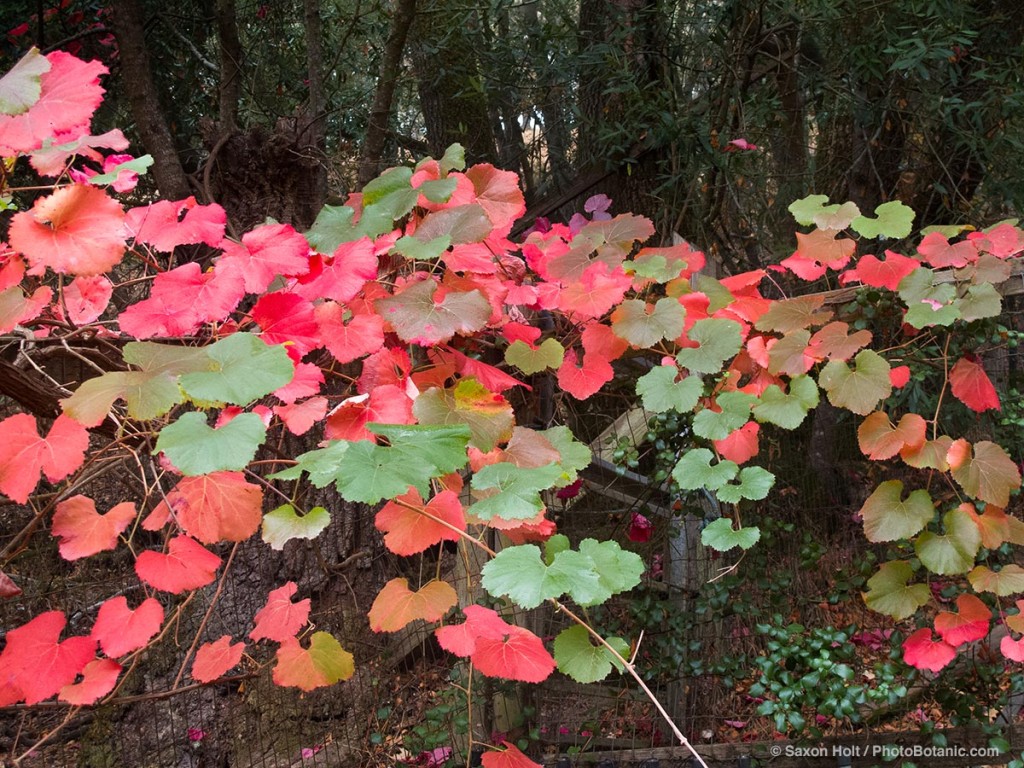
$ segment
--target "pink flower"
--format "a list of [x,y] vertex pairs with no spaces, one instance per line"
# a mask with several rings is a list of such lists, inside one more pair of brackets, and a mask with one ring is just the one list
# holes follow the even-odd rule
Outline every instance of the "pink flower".
[[651,539],[653,532],[653,524],[644,516],[635,512],[632,515],[629,529],[627,534],[629,539],[634,542],[641,543],[647,542]]

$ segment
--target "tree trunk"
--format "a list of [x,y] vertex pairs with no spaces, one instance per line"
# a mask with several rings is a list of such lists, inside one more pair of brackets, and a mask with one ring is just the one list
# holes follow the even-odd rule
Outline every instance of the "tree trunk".
[[222,135],[232,133],[238,130],[238,113],[241,90],[243,51],[238,32],[235,0],[217,0],[216,14],[219,45],[220,76],[219,81],[219,127]]
[[185,198],[192,193],[184,171],[167,121],[161,108],[153,78],[145,40],[142,8],[138,0],[115,0],[111,3],[113,27],[119,48],[123,87],[129,99],[133,117],[145,149],[154,158],[153,175],[162,197],[174,200]]
[[296,218],[304,226],[311,225],[326,201],[327,193],[327,172],[325,130],[326,110],[326,100],[324,92],[322,21],[320,13],[320,0],[303,0],[304,21],[307,51],[308,102],[304,114],[299,114],[297,130],[299,144],[302,151],[301,162],[310,171],[303,178]]

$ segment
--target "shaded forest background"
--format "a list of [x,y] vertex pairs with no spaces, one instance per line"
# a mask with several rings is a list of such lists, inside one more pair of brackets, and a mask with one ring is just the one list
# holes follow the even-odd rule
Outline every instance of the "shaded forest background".
[[652,217],[663,240],[674,232],[714,253],[727,273],[772,263],[792,246],[788,203],[811,192],[856,202],[863,211],[897,198],[918,211],[918,223],[988,222],[1013,213],[1024,200],[1018,171],[1024,159],[1020,114],[1024,105],[1024,11],[1015,0],[539,0],[214,0],[165,3],[131,0],[6,3],[0,15],[9,62],[30,45],[101,59],[110,69],[106,122],[130,127],[135,150],[156,158],[148,182],[166,197],[220,202],[239,231],[269,217],[307,227],[325,202],[339,202],[386,167],[464,144],[469,162],[489,162],[521,174],[531,215],[567,219],[592,194],[611,196],[616,211],[630,210]]

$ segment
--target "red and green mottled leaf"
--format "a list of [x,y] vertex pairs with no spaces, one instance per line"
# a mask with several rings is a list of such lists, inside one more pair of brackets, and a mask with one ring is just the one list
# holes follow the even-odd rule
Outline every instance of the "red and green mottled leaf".
[[39,100],[41,93],[41,79],[43,74],[49,72],[52,64],[42,55],[37,48],[33,47],[0,79],[0,115],[9,116],[18,115],[28,111],[30,107]]
[[984,565],[978,565],[968,573],[968,579],[975,591],[980,592],[990,592],[1000,597],[1004,597],[1024,592],[1024,568],[1014,564],[1009,564],[996,571]]
[[354,659],[331,634],[320,631],[311,636],[309,649],[303,648],[296,638],[288,638],[282,641],[276,655],[276,664],[271,675],[276,685],[295,687],[307,692],[348,679],[354,672]]
[[903,448],[900,452],[901,459],[908,465],[915,468],[929,468],[944,472],[950,468],[946,457],[954,441],[948,436],[941,436],[934,440],[927,440],[918,447],[908,446]]
[[[428,278],[407,285],[391,297],[378,300],[375,304],[378,313],[395,331],[403,341],[427,346],[447,341],[457,334],[469,334],[480,330],[485,327],[491,316],[491,305],[479,289],[466,292],[442,291],[434,279]],[[438,301],[438,292],[444,293]]]
[[435,580],[431,581],[415,592],[411,591],[406,578],[396,578],[388,582],[378,594],[368,613],[370,628],[375,632],[397,632],[412,622],[419,619],[429,622],[439,621],[459,601],[455,591],[447,582]]
[[652,309],[646,302],[635,299],[624,300],[611,314],[612,331],[635,347],[641,348],[653,346],[663,340],[674,340],[682,334],[685,324],[686,312],[677,299],[667,297],[659,300]]
[[122,596],[116,596],[105,601],[100,607],[90,636],[99,643],[101,649],[108,657],[116,658],[144,647],[158,632],[163,622],[164,612],[162,605],[155,598],[146,598],[134,611],[128,607],[127,599]]
[[860,511],[864,522],[865,534],[869,541],[876,542],[895,541],[913,536],[922,530],[934,517],[934,504],[928,492],[923,489],[912,491],[906,499],[902,498],[903,482],[899,480],[889,480],[881,483],[865,502]]
[[816,359],[847,360],[868,344],[872,338],[871,331],[861,330],[850,334],[848,324],[841,322],[831,322],[811,336],[807,351],[810,356]]
[[309,597],[293,603],[292,599],[297,590],[297,585],[290,581],[269,593],[266,604],[254,616],[255,627],[249,634],[249,638],[254,641],[265,639],[280,643],[294,637],[307,622],[311,605]]
[[471,430],[470,445],[484,451],[489,451],[499,443],[507,441],[511,436],[513,426],[515,421],[511,405],[502,395],[492,392],[474,378],[460,380],[453,388],[431,388],[419,395],[413,403],[412,410],[418,422],[422,424],[466,424]]
[[954,647],[981,639],[988,634],[992,615],[991,609],[976,596],[969,594],[962,594],[956,599],[958,612],[942,611],[935,617],[935,629],[946,643]]
[[832,317],[832,312],[828,310],[820,311],[824,301],[824,296],[818,295],[789,299],[783,299],[772,302],[771,308],[760,317],[755,324],[756,329],[762,331],[773,331],[778,333],[787,334],[800,329],[806,329],[814,326],[825,325]]
[[137,517],[135,503],[124,502],[113,507],[105,514],[98,513],[93,500],[83,495],[77,495],[59,502],[56,506],[51,527],[52,534],[61,538],[59,550],[65,560],[74,560],[90,556],[99,552],[115,549],[119,536]]
[[223,635],[217,641],[205,643],[197,650],[192,666],[191,675],[197,682],[210,683],[221,677],[240,662],[245,650],[245,642],[239,642],[232,644],[230,635]]

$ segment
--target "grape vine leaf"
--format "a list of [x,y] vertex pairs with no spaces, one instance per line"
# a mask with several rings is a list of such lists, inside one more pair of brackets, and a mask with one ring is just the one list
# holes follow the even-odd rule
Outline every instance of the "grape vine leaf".
[[245,541],[259,528],[262,514],[263,492],[261,487],[247,481],[241,472],[224,471],[184,478],[166,495],[166,501],[182,529],[190,536],[206,544],[212,544],[222,541]]
[[0,114],[12,116],[24,113],[39,100],[42,88],[41,83],[42,75],[51,69],[50,62],[33,46],[0,80]]
[[786,429],[796,429],[803,421],[810,410],[819,404],[819,389],[814,379],[806,375],[799,375],[790,379],[787,393],[784,393],[778,385],[772,383],[761,393],[759,402],[753,406],[752,411],[755,418],[760,422],[768,422]]
[[470,605],[462,608],[467,620],[462,625],[449,625],[435,629],[435,635],[442,648],[457,655],[470,658],[477,670],[486,675],[525,682],[541,682],[549,676],[556,666],[554,660],[544,647],[543,642],[529,630],[506,623],[494,610],[475,605]]
[[375,524],[378,530],[384,532],[384,544],[391,552],[405,557],[419,553],[444,541],[458,541],[460,537],[459,531],[467,529],[464,510],[457,494],[449,489],[438,493],[425,504],[419,492],[413,487],[408,493],[401,495],[390,501],[377,513]]
[[680,381],[676,381],[679,371],[675,365],[663,365],[653,368],[637,380],[636,392],[642,399],[644,409],[656,413],[674,410],[683,413],[691,412],[696,406],[704,389],[703,381],[698,375],[690,375]]
[[221,563],[220,557],[206,549],[194,540],[186,536],[176,536],[169,541],[167,554],[150,550],[142,551],[137,557],[135,565],[136,573],[142,581],[156,589],[176,594],[206,586],[214,580],[216,571]]
[[871,287],[884,288],[895,292],[904,278],[922,266],[917,259],[904,256],[891,250],[885,250],[884,260],[880,260],[872,254],[866,254],[860,257],[855,268],[843,273],[843,282],[849,282],[855,279]]
[[910,564],[905,561],[891,561],[882,564],[878,572],[867,581],[868,591],[862,594],[866,604],[870,608],[898,620],[906,619],[931,599],[931,592],[928,584],[907,584],[913,573]]
[[269,592],[267,602],[254,616],[255,627],[249,634],[249,638],[254,641],[265,639],[280,643],[294,637],[299,630],[307,623],[311,605],[309,598],[293,602],[292,600],[297,590],[296,582],[289,581],[280,587]]
[[459,601],[456,592],[446,581],[432,580],[415,592],[411,591],[406,578],[394,578],[381,589],[369,611],[368,616],[371,630],[375,632],[398,632],[412,622],[419,619],[429,622],[437,622]]
[[[642,558],[635,553],[622,549],[618,543],[612,540],[600,541],[590,538],[581,541],[579,545],[579,554],[585,557],[593,564],[591,567],[598,577],[601,590],[593,598],[587,599],[578,585],[574,585],[568,592],[580,605],[588,606],[603,602],[612,596],[631,589],[639,584],[645,568]],[[556,564],[559,558],[567,555],[561,554],[555,557]]]
[[974,320],[999,316],[1002,311],[1002,300],[1001,295],[991,283],[983,283],[976,285],[968,286],[966,293],[959,301],[959,308],[961,316],[965,321],[970,322]]
[[824,303],[824,297],[820,295],[785,299],[772,302],[770,308],[758,318],[755,324],[756,329],[762,331],[772,331],[785,334],[815,326],[825,325],[832,317],[832,312],[828,310],[820,311]]
[[35,418],[25,413],[18,413],[0,422],[0,491],[18,503],[24,504],[38,483],[41,472],[50,482],[56,482],[70,475],[82,465],[89,442],[89,435],[83,426],[65,415],[58,416],[46,438],[42,438],[37,431]]
[[550,369],[558,369],[563,363],[565,350],[559,341],[553,338],[547,338],[538,345],[534,346],[521,339],[515,340],[505,351],[504,358],[507,364],[516,366],[524,373],[530,375]]
[[567,550],[558,553],[549,566],[542,558],[540,549],[532,544],[503,548],[496,556],[486,563],[482,571],[482,585],[491,595],[507,597],[520,606],[527,609],[535,608],[544,600],[558,597],[575,588],[583,589],[588,594],[599,589],[599,576],[589,567],[592,563],[581,557],[579,552]]
[[354,659],[348,651],[344,650],[336,638],[326,632],[321,631],[311,634],[309,649],[303,648],[297,638],[288,638],[282,641],[276,653],[276,664],[271,675],[276,685],[296,687],[307,692],[350,678],[354,672]]
[[[199,205],[193,196],[179,201],[162,200],[146,206],[136,207],[126,212],[125,228],[132,234],[136,244],[146,244],[161,252],[172,252],[177,246],[204,243],[212,248],[218,246],[223,240],[227,217],[224,209],[217,204]],[[199,263],[191,262],[182,266],[188,266],[192,274],[198,275],[201,271]]]
[[113,690],[122,669],[121,665],[110,659],[97,659],[88,662],[81,672],[82,680],[76,683],[66,685],[60,689],[58,697],[61,701],[77,706],[85,706],[93,704]]
[[210,683],[221,677],[240,662],[245,650],[245,642],[238,642],[233,645],[231,635],[224,635],[215,641],[204,643],[197,651],[192,665],[191,674],[196,681],[202,683]]
[[284,347],[280,345],[270,346],[256,336],[246,333],[235,333],[205,348],[205,353],[211,362],[209,370],[186,373],[180,377],[180,386],[192,399],[209,403],[223,402],[243,406],[288,384],[294,375],[294,367]]
[[720,373],[726,360],[735,356],[742,347],[742,330],[739,324],[732,320],[715,318],[710,318],[695,321],[688,334],[689,340],[700,345],[695,348],[684,348],[675,356],[679,365],[697,373]]
[[501,395],[491,391],[474,378],[464,378],[451,388],[432,387],[419,395],[413,403],[413,412],[419,424],[467,424],[471,433],[470,445],[484,452],[490,451],[500,442],[505,442],[510,438],[515,420],[511,404]]
[[981,639],[988,634],[992,616],[992,610],[976,596],[964,593],[958,596],[956,603],[959,612],[943,611],[937,614],[934,624],[936,630],[945,642],[954,647]]
[[105,514],[98,513],[93,500],[83,495],[76,495],[57,503],[51,526],[52,533],[61,539],[59,547],[61,556],[66,560],[75,560],[90,556],[99,552],[115,549],[119,536],[137,517],[135,503],[123,502],[113,507]]
[[881,461],[887,460],[908,449],[913,450],[920,448],[926,441],[927,422],[920,415],[912,413],[904,414],[897,426],[893,426],[887,413],[883,411],[875,411],[868,416],[858,428],[858,442],[861,450],[869,459]]
[[672,477],[683,490],[696,490],[702,488],[713,491],[718,489],[738,475],[739,467],[735,463],[727,460],[718,461],[714,466],[710,465],[715,457],[709,449],[702,448],[688,450],[680,459],[672,471]]
[[775,475],[761,467],[753,466],[741,469],[738,476],[738,483],[729,482],[720,487],[716,493],[719,500],[728,503],[739,503],[741,499],[760,500],[766,498],[774,483]]
[[471,487],[479,498],[469,509],[470,513],[483,521],[496,517],[506,520],[526,520],[534,517],[546,507],[539,493],[553,487],[562,479],[563,472],[560,466],[555,463],[535,468],[520,467],[508,462],[501,462],[484,467],[472,477]]
[[309,245],[305,238],[289,224],[272,223],[259,226],[242,235],[240,244],[227,239],[220,244],[224,251],[216,267],[241,276],[246,291],[250,293],[263,293],[278,275],[299,276],[306,274],[309,269]]
[[60,642],[59,637],[67,622],[64,612],[46,610],[25,624],[8,631],[5,636],[6,644],[0,656],[0,679],[20,693],[27,705],[36,704],[59,692],[66,685],[72,684],[76,677],[95,656],[96,641],[88,637],[72,637]]
[[902,498],[903,484],[902,480],[888,480],[881,483],[867,499],[860,510],[864,524],[865,534],[869,541],[879,543],[909,538],[922,530],[935,516],[934,504],[927,490],[919,489],[911,492],[905,500]]
[[156,451],[164,453],[174,466],[187,476],[202,475],[223,470],[242,470],[251,462],[266,436],[266,426],[258,414],[249,412],[240,414],[219,428],[211,428],[207,423],[206,413],[191,411],[183,414],[176,420],[161,430],[156,443]]
[[743,527],[735,530],[731,518],[721,517],[705,526],[701,533],[701,543],[719,552],[725,552],[738,546],[744,550],[749,549],[760,540],[760,529],[755,526]]
[[[788,206],[788,210],[793,216],[797,223],[804,226],[812,226],[815,222],[815,217],[824,212],[829,208],[827,195],[819,195],[813,194],[795,201]],[[838,205],[833,206],[838,210]]]
[[962,509],[954,509],[943,515],[944,535],[940,535],[928,530],[920,534],[915,543],[915,551],[924,566],[934,573],[944,575],[967,573],[972,568],[981,545],[981,534],[970,515]]
[[931,628],[925,627],[914,632],[906,638],[902,645],[904,653],[903,658],[906,663],[918,669],[925,669],[935,673],[939,672],[955,658],[956,652],[954,648],[942,640],[934,641]]
[[992,593],[1000,597],[1004,597],[1024,592],[1024,568],[1014,564],[1007,564],[997,571],[983,565],[978,565],[968,573],[968,579],[975,591]]
[[[947,457],[953,476],[964,492],[973,497],[1002,508],[1007,506],[1011,492],[1017,490],[1021,484],[1021,475],[1017,466],[1001,446],[990,441],[981,441],[973,445],[973,451],[969,445],[961,454],[956,451],[958,440],[952,446]],[[954,460],[954,454],[959,457]]]
[[155,598],[147,598],[134,610],[130,609],[125,596],[115,596],[105,601],[100,607],[90,636],[98,642],[104,654],[112,658],[117,658],[145,646],[159,630],[164,620],[164,608]]
[[878,403],[888,397],[892,389],[892,385],[889,376],[890,367],[888,362],[873,350],[863,349],[855,357],[853,371],[843,361],[833,360],[828,362],[821,371],[818,383],[828,394],[829,401],[834,405],[851,411],[859,415],[866,415],[872,412]]
[[463,292],[446,291],[441,301],[434,300],[440,286],[431,278],[406,285],[392,297],[376,300],[375,305],[378,314],[387,321],[403,341],[428,346],[447,341],[457,334],[466,334],[478,331],[485,327],[491,316],[491,307],[486,297],[477,289]]
[[297,539],[313,540],[329,526],[331,520],[330,513],[323,507],[317,506],[300,516],[291,504],[285,503],[263,516],[261,538],[273,549],[280,552],[289,541]]
[[[554,657],[559,671],[580,683],[593,683],[604,679],[612,671],[613,664],[617,666],[621,664],[605,647],[593,644],[586,628],[579,626],[573,626],[562,631],[555,638],[553,645]],[[628,658],[630,645],[617,636],[606,640],[623,658]]]
[[876,218],[873,219],[862,215],[855,218],[851,221],[849,226],[863,237],[870,239],[880,237],[894,239],[900,239],[908,237],[912,230],[912,226],[916,213],[900,201],[896,200],[878,205],[874,211]]
[[980,413],[989,409],[1000,410],[1000,401],[994,385],[989,378],[981,364],[970,357],[966,356],[960,358],[953,367],[949,375],[949,379],[953,395],[973,411]]
[[755,396],[739,391],[728,391],[716,396],[714,403],[718,410],[711,408],[704,408],[697,412],[693,419],[693,430],[696,435],[711,440],[720,440],[725,438],[734,431],[742,427],[748,421],[752,404],[758,400]]
[[686,311],[676,298],[666,297],[658,300],[650,312],[647,302],[636,299],[629,299],[619,304],[611,314],[611,327],[616,334],[638,348],[650,347],[663,340],[675,340],[683,333],[686,316]]
[[541,766],[530,759],[513,744],[507,741],[502,741],[505,749],[501,751],[491,750],[484,753],[481,757],[481,765],[485,768],[541,768]]

